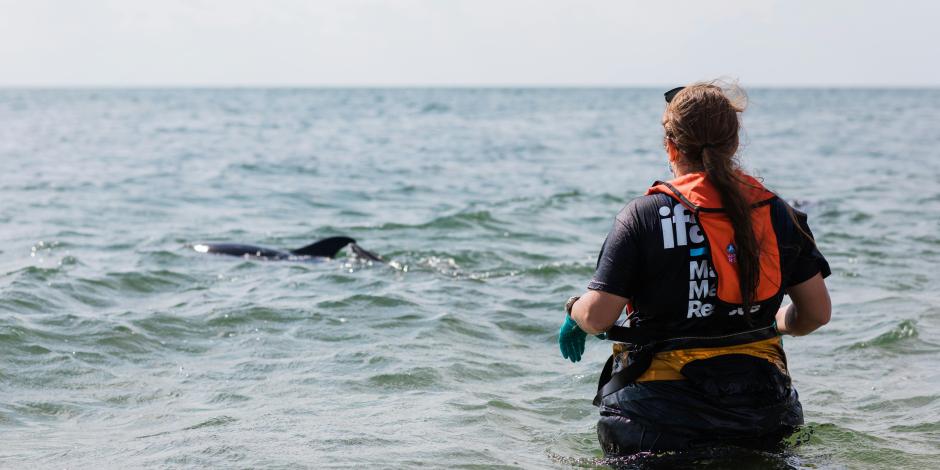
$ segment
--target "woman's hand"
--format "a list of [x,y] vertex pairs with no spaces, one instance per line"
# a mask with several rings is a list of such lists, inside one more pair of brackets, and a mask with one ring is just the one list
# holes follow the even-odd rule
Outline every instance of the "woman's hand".
[[598,291],[589,291],[579,298],[575,297],[569,298],[570,311],[560,329],[558,339],[560,349],[563,357],[575,362],[579,362],[585,348],[585,341],[588,333],[594,334],[601,339],[606,339],[605,331],[616,321],[627,302],[628,299]]
[[566,315],[565,320],[559,331],[558,341],[562,356],[574,363],[578,362],[581,358],[585,347],[586,334],[570,316]]

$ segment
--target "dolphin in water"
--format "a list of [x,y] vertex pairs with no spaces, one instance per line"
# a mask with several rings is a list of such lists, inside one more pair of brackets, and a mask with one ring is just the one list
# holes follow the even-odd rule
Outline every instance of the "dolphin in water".
[[332,259],[344,247],[349,246],[353,253],[359,258],[371,261],[384,262],[381,257],[362,248],[352,238],[340,236],[323,239],[306,246],[297,249],[285,251],[253,245],[226,243],[201,243],[192,245],[194,250],[201,253],[210,253],[266,260],[310,261],[315,260]]

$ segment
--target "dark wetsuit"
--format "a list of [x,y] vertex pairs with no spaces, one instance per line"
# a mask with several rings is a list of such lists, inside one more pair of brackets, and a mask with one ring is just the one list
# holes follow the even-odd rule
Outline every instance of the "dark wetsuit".
[[[766,361],[747,356],[731,355],[696,361],[682,371],[683,380],[638,381],[605,398],[600,405],[599,439],[607,455],[622,455],[645,451],[678,450],[721,443],[764,448],[775,445],[796,426],[802,423],[802,409],[788,375]],[[588,288],[631,299],[632,312],[628,316],[631,326],[649,332],[655,338],[722,334],[747,328],[748,315],[716,315],[701,306],[715,299],[715,289],[698,290],[690,281],[690,261],[702,244],[694,216],[683,225],[668,217],[677,202],[666,194],[654,194],[634,199],[619,213],[600,253],[595,274]],[[812,241],[805,214],[793,210],[805,236],[793,221],[784,202],[778,198],[771,205],[771,219],[777,236],[784,289],[805,281],[820,273],[825,277],[830,274],[829,266]],[[781,295],[763,305],[763,316],[773,315],[783,299]],[[696,274],[709,278],[714,286],[716,273],[710,270]]]

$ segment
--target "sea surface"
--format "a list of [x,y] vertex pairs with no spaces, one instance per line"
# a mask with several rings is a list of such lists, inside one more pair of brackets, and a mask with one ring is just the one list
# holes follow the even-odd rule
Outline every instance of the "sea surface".
[[[584,359],[575,365],[561,358],[555,339],[566,297],[581,293],[590,280],[599,248],[619,209],[655,180],[669,177],[661,138],[662,89],[318,89],[6,90],[0,97],[0,468],[411,468],[562,468],[604,465],[595,432],[597,411],[590,403],[609,344],[590,337]],[[940,468],[940,90],[751,89],[741,156],[744,166],[805,212],[834,273],[827,281],[834,303],[832,323],[810,336],[784,339],[794,381],[802,397],[807,424],[794,448],[780,454],[716,455],[692,462],[706,468]],[[351,236],[390,262],[367,264],[345,255],[326,263],[267,262],[196,253],[191,245],[212,240],[292,249],[333,234]]]

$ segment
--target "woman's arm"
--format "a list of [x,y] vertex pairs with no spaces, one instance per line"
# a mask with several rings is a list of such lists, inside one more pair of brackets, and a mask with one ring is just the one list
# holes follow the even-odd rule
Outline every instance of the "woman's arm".
[[831,302],[825,282],[821,274],[817,274],[808,280],[790,287],[787,291],[792,303],[779,309],[776,315],[776,323],[778,331],[782,334],[787,334],[795,336],[800,336],[808,334],[828,323],[831,317]]
[[571,313],[572,318],[585,333],[592,334],[599,334],[610,328],[618,319],[629,299],[601,291],[589,290],[573,305]]

